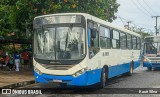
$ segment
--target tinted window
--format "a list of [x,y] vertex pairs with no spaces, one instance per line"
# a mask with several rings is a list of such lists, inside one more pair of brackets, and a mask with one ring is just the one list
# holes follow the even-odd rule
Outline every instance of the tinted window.
[[132,40],[131,35],[127,35],[127,47],[128,49],[132,49],[132,45],[131,44]]
[[120,44],[119,37],[119,32],[114,30],[113,31],[113,35],[112,44],[113,48],[119,48],[120,47],[119,42]]
[[140,49],[141,41],[139,37],[137,37],[137,49],[139,50]]
[[126,49],[126,39],[127,41],[126,37],[127,38],[126,35],[127,34],[121,33],[120,34],[120,48],[122,49]]
[[88,39],[89,53],[89,58],[91,58],[95,56],[99,51],[99,38],[98,25],[97,23],[90,21],[88,21]]
[[132,37],[132,41],[133,49],[137,49],[137,37],[133,36]]
[[110,41],[110,29],[109,29],[105,27],[100,26],[100,44],[102,48],[110,48],[111,47],[110,44],[111,44]]

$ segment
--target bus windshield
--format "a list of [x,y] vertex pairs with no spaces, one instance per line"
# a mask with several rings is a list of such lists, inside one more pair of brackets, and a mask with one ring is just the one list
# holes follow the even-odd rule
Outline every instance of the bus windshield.
[[56,26],[56,27],[40,28],[35,29],[34,36],[34,57],[39,59],[50,60],[78,60],[84,58],[85,52],[85,31],[83,27],[76,27],[64,26],[66,27],[60,26]]
[[144,54],[147,56],[154,56],[152,57],[160,56],[160,41],[156,40],[159,38],[155,37],[157,38],[151,37],[145,39],[144,48],[145,46],[144,50]]

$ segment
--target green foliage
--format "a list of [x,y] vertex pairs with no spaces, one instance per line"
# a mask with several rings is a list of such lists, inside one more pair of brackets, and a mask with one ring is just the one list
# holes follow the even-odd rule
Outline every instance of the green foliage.
[[9,33],[15,32],[16,34],[16,36],[14,37],[19,38],[26,37],[26,29],[30,29],[31,32],[32,30],[32,23],[35,16],[43,15],[48,14],[58,13],[75,12],[89,13],[90,14],[105,20],[107,20],[110,22],[115,19],[116,19],[116,16],[114,15],[118,10],[119,4],[117,4],[116,0],[28,0],[1,0],[0,5],[0,35],[5,36]]
[[142,42],[144,42],[144,38],[148,36],[150,36],[150,34],[145,32],[142,32]]
[[146,32],[144,32],[136,31],[136,33],[140,34],[142,38],[142,42],[144,42],[144,38],[148,36],[150,36],[152,35]]

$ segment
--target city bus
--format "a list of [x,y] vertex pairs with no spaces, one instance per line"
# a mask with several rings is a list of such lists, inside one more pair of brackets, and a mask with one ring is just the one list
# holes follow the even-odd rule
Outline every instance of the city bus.
[[152,70],[152,68],[160,67],[160,36],[159,35],[157,36],[151,36],[145,37],[143,51],[144,58],[143,61],[143,67],[147,67],[149,69],[147,70]]
[[119,75],[124,74],[132,75],[133,69],[137,68],[140,64],[141,36],[134,32],[121,28],[115,26],[110,23],[98,18],[88,14],[82,13],[62,13],[58,14],[42,15],[34,18],[33,28],[34,26],[33,53],[33,57],[34,73],[35,81],[41,83],[54,83],[65,84],[71,86],[95,86],[100,88],[104,87],[107,80],[108,79]]

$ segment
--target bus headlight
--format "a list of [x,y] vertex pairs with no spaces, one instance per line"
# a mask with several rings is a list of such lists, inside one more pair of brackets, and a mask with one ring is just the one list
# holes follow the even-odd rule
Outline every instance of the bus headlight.
[[145,58],[144,57],[143,62],[149,62],[149,59]]
[[35,70],[40,76],[42,73],[39,69],[35,68]]
[[87,68],[84,68],[78,71],[74,74],[73,73],[73,77],[76,77],[82,74],[87,71]]

